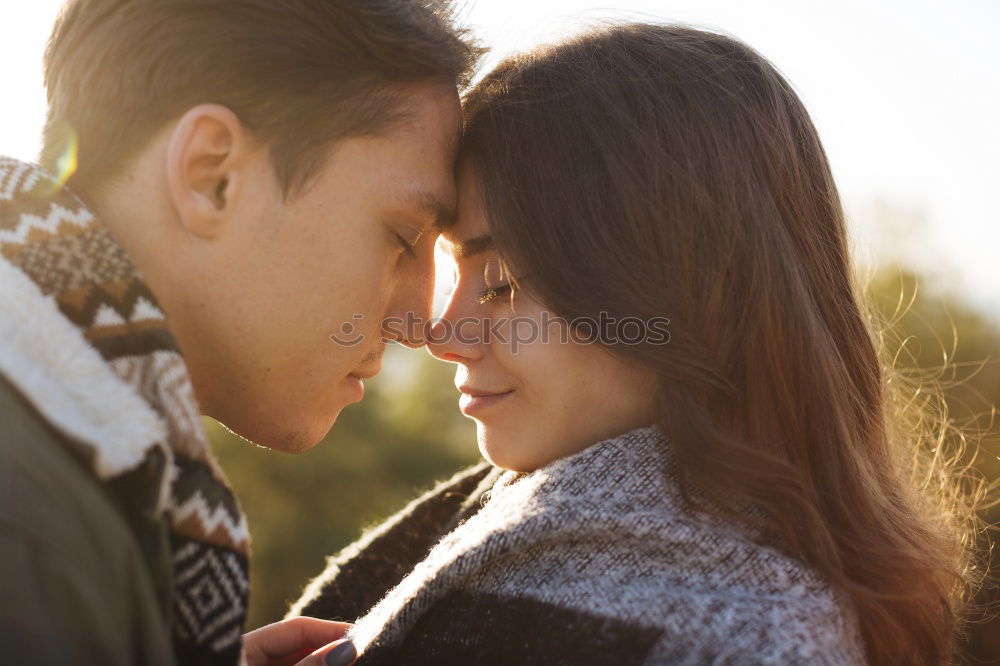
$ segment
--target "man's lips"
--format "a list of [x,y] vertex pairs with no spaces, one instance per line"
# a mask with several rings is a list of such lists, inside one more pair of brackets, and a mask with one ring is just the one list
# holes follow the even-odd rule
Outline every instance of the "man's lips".
[[380,362],[377,366],[356,370],[350,373],[351,376],[361,379],[368,379],[377,375],[381,368]]
[[365,389],[362,380],[372,378],[380,371],[381,363],[379,363],[374,366],[353,371],[347,375],[344,379],[352,389],[352,394],[351,402],[360,402],[363,398]]

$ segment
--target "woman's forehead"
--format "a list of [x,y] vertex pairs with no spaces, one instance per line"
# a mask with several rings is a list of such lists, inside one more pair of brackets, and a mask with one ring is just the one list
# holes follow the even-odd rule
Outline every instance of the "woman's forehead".
[[465,166],[459,170],[458,182],[459,188],[459,198],[456,223],[444,231],[441,237],[447,251],[457,259],[473,256],[493,248],[490,238],[490,232],[478,188],[470,167]]

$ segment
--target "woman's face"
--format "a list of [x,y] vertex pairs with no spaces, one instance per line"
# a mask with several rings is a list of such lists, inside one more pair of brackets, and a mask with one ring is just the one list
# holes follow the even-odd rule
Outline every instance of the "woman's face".
[[[614,356],[603,346],[572,339],[569,325],[523,291],[509,291],[508,276],[502,273],[499,254],[492,246],[473,170],[466,164],[459,173],[459,220],[442,237],[442,243],[457,265],[454,284],[441,318],[430,331],[428,345],[434,357],[457,364],[455,384],[461,392],[460,409],[477,423],[478,444],[483,455],[497,466],[526,473],[601,440],[653,422],[653,375]],[[530,278],[512,268],[515,277],[526,283]]]

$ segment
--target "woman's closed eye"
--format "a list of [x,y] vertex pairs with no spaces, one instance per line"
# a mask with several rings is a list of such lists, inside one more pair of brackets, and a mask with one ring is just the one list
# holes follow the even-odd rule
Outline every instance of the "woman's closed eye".
[[486,287],[480,296],[478,300],[480,304],[485,304],[495,300],[500,297],[511,292],[512,287],[510,283],[493,287]]
[[[488,262],[483,273],[484,288],[478,299],[479,304],[484,304],[494,301],[502,296],[516,292],[519,286],[519,280],[515,278],[506,263],[501,260]],[[491,283],[500,283],[491,287]]]

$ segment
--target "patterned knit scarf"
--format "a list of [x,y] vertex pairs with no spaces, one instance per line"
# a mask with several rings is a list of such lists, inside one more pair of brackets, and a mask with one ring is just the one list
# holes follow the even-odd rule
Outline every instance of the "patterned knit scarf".
[[0,370],[65,438],[118,503],[142,546],[152,526],[167,522],[173,559],[160,570],[151,562],[153,578],[171,622],[177,661],[182,664],[235,664],[239,661],[248,594],[247,568],[248,536],[245,520],[223,476],[209,452],[187,370],[162,310],[127,255],[84,204],[39,167],[0,157],[0,338]]
[[[745,529],[687,508],[680,498],[675,462],[661,430],[644,427],[601,443],[528,474],[503,473],[493,484],[482,507],[441,538],[417,565],[354,625],[351,634],[362,655],[358,666],[425,664],[530,665],[587,664],[803,664],[850,665],[864,663],[862,644],[851,605],[806,567],[769,546]],[[448,488],[438,490],[332,561],[327,572],[312,584],[294,610],[350,619],[356,596],[368,595],[357,582],[392,578],[394,553],[407,557],[422,538],[408,522],[446,525],[432,506],[457,505],[454,495],[468,495],[476,480],[490,481],[481,468],[454,479]],[[479,500],[478,489],[468,499]]]

